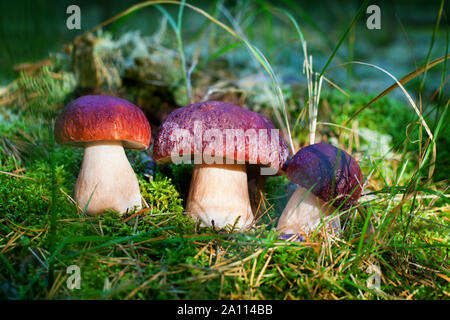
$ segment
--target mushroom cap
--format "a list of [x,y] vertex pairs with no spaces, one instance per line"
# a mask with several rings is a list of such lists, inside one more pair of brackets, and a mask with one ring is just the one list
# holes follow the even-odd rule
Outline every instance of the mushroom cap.
[[362,175],[360,167],[353,157],[344,151],[326,143],[318,143],[306,147],[298,151],[289,161],[285,166],[286,175],[289,180],[312,192],[316,196],[326,202],[335,200],[332,205],[337,208],[342,204],[341,209],[347,209],[353,206],[358,200],[361,194]]
[[[205,101],[177,109],[168,116],[157,132],[154,142],[153,158],[157,161],[164,163],[171,162],[171,152],[178,149],[180,156],[203,154],[207,149],[210,156],[223,156],[223,159],[229,158],[255,164],[266,165],[274,168],[278,171],[287,159],[288,151],[286,143],[278,131],[275,136],[279,140],[272,143],[272,129],[277,130],[272,122],[263,115],[238,106],[218,101]],[[250,132],[249,129],[254,129],[258,138],[256,145],[254,140],[245,135],[237,139],[233,139],[233,146],[226,145],[227,129],[238,129],[234,132]],[[174,138],[178,129],[183,129],[189,132],[191,139],[184,151],[181,147],[183,139]],[[206,130],[222,134],[222,143],[219,147],[214,139],[205,139]],[[201,124],[202,137],[195,136],[195,122]],[[266,143],[260,143],[259,135],[264,135]],[[200,139],[200,143],[196,150],[195,139]]]
[[148,121],[142,110],[127,100],[116,97],[96,95],[87,95],[76,99],[69,103],[63,110],[56,120],[54,131],[57,143],[82,147],[87,143],[97,141],[122,141],[124,148],[144,150],[149,147],[151,139],[151,129]]

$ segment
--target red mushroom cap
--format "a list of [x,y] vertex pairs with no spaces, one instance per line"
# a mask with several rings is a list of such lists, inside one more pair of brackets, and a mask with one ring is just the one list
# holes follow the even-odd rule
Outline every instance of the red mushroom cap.
[[362,175],[360,167],[353,157],[344,151],[326,143],[318,143],[306,147],[298,151],[289,161],[285,167],[286,175],[288,179],[297,184],[312,192],[316,196],[326,202],[335,200],[332,205],[337,208],[342,204],[341,209],[347,209],[354,205],[358,200],[361,194]]
[[87,95],[79,98],[69,103],[58,117],[56,121],[54,130],[56,141],[61,144],[67,144],[77,146],[84,146],[85,143],[97,141],[122,141],[125,148],[144,150],[149,147],[151,139],[151,130],[150,125],[142,110],[128,101],[120,98],[108,96],[94,95]]
[[[171,162],[171,154],[172,150],[179,148],[181,143],[179,139],[171,139],[172,135],[179,129],[187,130],[193,139],[201,138],[201,144],[199,150],[195,150],[195,143],[191,140],[189,150],[184,154],[193,155],[197,153],[202,153],[206,150],[212,151],[211,156],[223,155],[233,159],[273,167],[277,169],[281,167],[288,157],[288,150],[285,141],[277,131],[276,133],[277,143],[272,143],[272,129],[276,129],[273,123],[263,115],[231,104],[217,101],[207,101],[200,103],[192,104],[174,111],[168,116],[157,132],[154,143],[153,158],[160,162]],[[266,138],[267,143],[260,143],[259,139],[256,146],[253,140],[246,136],[242,139],[233,139],[233,146],[225,146],[227,129],[236,129],[245,131],[252,129]],[[204,138],[204,133],[208,130],[214,130],[221,133],[223,138],[222,153],[218,152],[216,142]],[[203,137],[195,137],[194,125],[197,121],[200,125]],[[231,158],[226,150],[231,150]],[[256,162],[254,155],[255,149],[257,154]],[[184,155],[181,149],[179,155]]]

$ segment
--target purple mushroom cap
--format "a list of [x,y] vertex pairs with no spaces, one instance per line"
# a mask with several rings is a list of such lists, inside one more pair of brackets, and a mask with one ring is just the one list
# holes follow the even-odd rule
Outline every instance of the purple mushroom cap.
[[[153,155],[154,159],[159,162],[171,162],[171,152],[175,149],[180,149],[181,139],[177,138],[177,130],[182,129],[189,133],[191,139],[188,143],[188,147],[180,151],[179,155],[188,155],[201,154],[207,151],[213,156],[217,156],[225,158],[231,158],[249,163],[264,165],[281,169],[288,156],[288,150],[285,142],[272,122],[263,115],[231,104],[217,101],[205,101],[177,109],[171,113],[160,127],[155,137]],[[227,135],[231,132],[237,135],[227,144]],[[208,135],[221,134],[223,140],[213,139]],[[199,145],[196,149],[194,139],[200,139]],[[198,123],[197,128],[194,123]]]
[[312,192],[317,197],[326,202],[333,201],[333,206],[342,209],[347,209],[353,206],[358,200],[361,194],[362,175],[360,167],[353,157],[344,151],[329,144],[325,143],[318,143],[306,147],[298,151],[289,161],[285,166],[286,175],[289,180]]

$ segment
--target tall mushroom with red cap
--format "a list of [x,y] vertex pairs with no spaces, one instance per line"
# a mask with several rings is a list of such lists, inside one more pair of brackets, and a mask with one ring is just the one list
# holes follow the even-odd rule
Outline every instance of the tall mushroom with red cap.
[[91,215],[96,215],[107,209],[112,209],[122,213],[141,206],[141,197],[137,178],[126,156],[124,148],[144,150],[149,147],[151,136],[150,124],[141,110],[127,100],[115,97],[96,95],[89,95],[80,97],[68,104],[57,118],[54,129],[56,141],[61,144],[70,145],[84,148],[84,154],[80,171],[75,186],[75,200],[83,210],[87,206],[86,212]]
[[180,156],[186,162],[194,158],[194,170],[190,186],[186,207],[186,211],[194,217],[199,218],[204,226],[216,226],[220,228],[230,225],[242,230],[247,229],[253,224],[254,218],[249,200],[246,164],[250,163],[266,166],[267,174],[275,174],[285,161],[288,154],[286,144],[273,124],[265,116],[234,105],[216,101],[208,101],[190,105],[176,110],[170,114],[161,126],[155,138],[153,156],[156,161],[164,163],[171,162],[181,163]]
[[[358,163],[346,152],[326,143],[318,143],[306,147],[298,151],[285,165],[285,170],[287,178],[298,185],[298,187],[288,202],[278,222],[277,231],[284,234],[283,239],[291,235],[303,235],[314,231],[322,220],[338,209],[349,209],[357,202],[361,194],[362,174]],[[340,231],[339,217],[330,218],[327,226],[335,233]]]

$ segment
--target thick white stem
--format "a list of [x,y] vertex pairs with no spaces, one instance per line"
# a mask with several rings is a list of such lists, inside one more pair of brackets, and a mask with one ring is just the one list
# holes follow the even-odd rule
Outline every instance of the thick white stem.
[[245,164],[225,164],[215,165],[195,165],[190,187],[187,203],[186,211],[195,218],[199,218],[204,226],[212,226],[212,220],[217,228],[222,228],[228,225],[234,225],[238,217],[240,217],[235,227],[242,230],[248,229],[252,224],[254,220],[249,199],[246,168]]
[[91,215],[99,214],[107,209],[112,209],[122,213],[128,210],[132,210],[136,207],[141,207],[141,198],[138,181],[134,172],[127,158],[121,142],[90,142],[85,148],[81,169],[75,187],[75,199],[82,210],[90,201],[86,212]]
[[314,231],[319,225],[322,219],[327,219],[326,228],[333,233],[337,233],[340,232],[340,224],[339,217],[329,218],[328,216],[333,213],[333,209],[328,207],[328,205],[323,201],[304,188],[299,186],[290,199],[282,213],[278,222],[277,231],[286,234],[308,234]]

